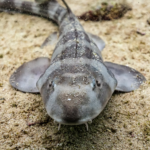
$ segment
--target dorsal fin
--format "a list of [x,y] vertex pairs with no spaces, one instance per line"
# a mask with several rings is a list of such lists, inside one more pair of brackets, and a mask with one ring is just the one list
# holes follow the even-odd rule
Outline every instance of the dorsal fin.
[[64,1],[66,0],[62,0],[62,1],[66,7],[69,14],[70,13],[72,12],[70,8],[66,2]]

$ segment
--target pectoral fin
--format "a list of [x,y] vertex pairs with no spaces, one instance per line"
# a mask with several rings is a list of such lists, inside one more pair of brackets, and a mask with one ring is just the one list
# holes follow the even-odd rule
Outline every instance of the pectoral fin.
[[141,84],[145,81],[146,81],[145,77],[139,72],[134,69],[131,68],[126,66],[120,65],[113,63],[109,62],[105,62],[105,64],[109,70],[113,73],[118,83],[116,89],[117,91],[128,92],[135,90],[140,87]]
[[105,47],[105,42],[99,37],[90,33],[88,33],[88,35],[93,41],[97,46],[101,52]]
[[48,45],[55,45],[58,40],[58,34],[59,33],[55,32],[51,34],[45,39],[45,40],[41,46],[41,48],[43,48]]
[[21,91],[26,92],[33,93],[37,93],[39,92],[36,86],[36,84],[40,77],[46,70],[50,64],[50,59],[45,57],[41,57],[36,59],[35,59],[31,61],[27,62],[22,65],[11,75],[10,80],[10,84],[15,88]]

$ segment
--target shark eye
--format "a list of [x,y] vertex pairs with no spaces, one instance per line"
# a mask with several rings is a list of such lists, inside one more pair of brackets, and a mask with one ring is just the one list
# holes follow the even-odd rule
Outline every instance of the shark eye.
[[100,87],[101,85],[102,84],[98,81],[96,81],[97,86]]
[[100,87],[101,87],[101,85],[100,81],[96,80],[96,82],[93,78],[91,85],[91,86],[93,90],[97,87],[95,86]]
[[52,80],[50,83],[49,81],[48,87],[49,89],[53,88],[53,90],[56,86],[56,85]]

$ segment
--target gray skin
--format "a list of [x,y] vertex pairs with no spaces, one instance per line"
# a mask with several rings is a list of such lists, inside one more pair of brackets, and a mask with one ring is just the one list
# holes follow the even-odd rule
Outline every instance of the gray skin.
[[[31,2],[16,0],[0,0],[0,9],[5,10],[14,11],[22,13],[28,13],[52,19],[59,25],[59,38],[53,53],[51,60],[45,57],[36,59],[26,63],[21,66],[14,72],[10,78],[10,84],[17,89],[24,92],[36,93],[40,92],[47,112],[54,120],[60,124],[75,125],[86,123],[86,126],[88,121],[92,121],[103,110],[114,91],[116,90],[124,92],[129,92],[138,88],[145,80],[144,76],[136,70],[125,66],[103,61],[101,54],[101,50],[104,48],[105,44],[103,40],[94,35],[86,33],[78,20],[64,1],[63,1],[67,8],[67,10],[61,6],[54,0],[45,2],[42,4]],[[52,36],[49,36],[42,45],[42,48],[51,41]]]

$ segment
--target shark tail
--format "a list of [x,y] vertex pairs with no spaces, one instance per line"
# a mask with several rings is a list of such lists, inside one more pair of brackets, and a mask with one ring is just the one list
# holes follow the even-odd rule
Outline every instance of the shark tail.
[[46,1],[45,3],[39,4],[41,3],[27,1],[21,0],[0,0],[0,11],[14,12],[19,13],[26,13],[32,15],[38,15],[38,16],[46,18],[51,19],[57,23],[58,25],[61,22],[63,17],[66,13],[66,9],[61,6],[61,4],[60,6],[56,0]]

